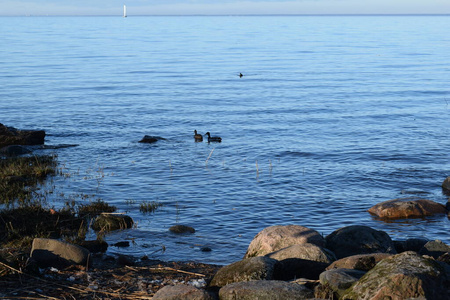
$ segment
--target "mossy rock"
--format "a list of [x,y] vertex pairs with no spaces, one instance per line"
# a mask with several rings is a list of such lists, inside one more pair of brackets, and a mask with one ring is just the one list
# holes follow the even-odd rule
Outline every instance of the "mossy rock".
[[117,230],[121,230],[125,229],[132,228],[134,224],[132,218],[126,215],[112,214],[102,214],[97,217],[92,225],[92,229],[96,231],[108,231],[106,232]]

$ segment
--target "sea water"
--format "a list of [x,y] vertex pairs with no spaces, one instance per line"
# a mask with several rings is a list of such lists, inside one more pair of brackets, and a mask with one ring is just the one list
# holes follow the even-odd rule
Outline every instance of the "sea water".
[[[65,176],[55,176],[47,186],[49,205],[56,207],[75,201],[77,205],[101,199],[134,218],[135,228],[106,235],[106,242],[131,241],[128,248],[109,247],[109,251],[166,260],[187,260],[225,264],[241,259],[253,237],[264,228],[273,225],[296,224],[312,228],[325,236],[346,225],[364,225],[385,231],[394,239],[421,237],[449,242],[450,221],[446,216],[384,222],[371,216],[366,210],[379,202],[401,197],[418,196],[445,204],[448,198],[442,193],[441,184],[450,173],[450,53],[450,16],[227,16],[165,17],[147,16],[112,17],[0,17],[0,123],[22,129],[42,129],[46,131],[46,146],[78,145],[74,147],[36,151],[41,154],[56,154]],[[222,143],[194,142],[193,130],[222,137]],[[195,234],[175,235],[167,229],[177,223],[196,228]],[[154,144],[138,143],[145,134],[165,138]],[[151,203],[163,205],[151,213],[141,212],[141,205]],[[200,251],[204,247],[212,248],[210,252]]]

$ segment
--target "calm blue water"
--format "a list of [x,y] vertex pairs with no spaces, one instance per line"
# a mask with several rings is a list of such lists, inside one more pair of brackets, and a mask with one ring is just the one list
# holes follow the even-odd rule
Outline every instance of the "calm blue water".
[[[224,264],[241,259],[254,235],[267,226],[279,224],[296,224],[310,227],[326,235],[344,226],[360,224],[386,231],[394,238],[425,237],[450,243],[448,216],[388,223],[373,218],[365,211],[376,203],[416,193],[423,197],[445,204],[447,198],[442,194],[441,183],[450,173],[450,88],[450,16],[306,16],[262,17],[4,17],[0,19],[0,123],[22,129],[43,129],[47,131],[46,145],[78,144],[77,147],[41,151],[45,153],[56,152],[68,178],[54,178],[50,205],[59,206],[70,198],[85,203],[100,198],[133,217],[138,228],[106,236],[108,243],[130,239],[132,246],[124,249],[110,248],[111,253],[119,252],[169,260],[188,260]],[[222,144],[194,143],[193,129],[223,137]],[[169,233],[167,228],[178,223],[192,226],[197,230],[194,235],[178,236]],[[165,205],[153,214],[140,213],[140,203],[156,201]],[[155,135],[168,139],[152,145],[137,143],[145,135]],[[212,247],[212,252],[200,252],[202,246]],[[82,201],[79,195],[91,195]]]

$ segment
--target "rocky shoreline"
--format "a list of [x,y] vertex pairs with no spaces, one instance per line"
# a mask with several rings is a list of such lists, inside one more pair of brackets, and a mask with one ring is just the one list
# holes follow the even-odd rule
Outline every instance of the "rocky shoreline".
[[[136,258],[120,255],[115,257],[105,254],[107,246],[100,241],[83,241],[77,244],[50,238],[34,238],[31,250],[27,248],[20,249],[6,248],[2,241],[0,251],[0,297],[7,298],[59,299],[63,298],[90,299],[314,299],[450,299],[450,246],[440,241],[420,238],[395,241],[385,232],[376,230],[366,226],[345,226],[324,237],[312,228],[293,224],[271,226],[264,229],[255,236],[242,260],[224,266],[187,262],[166,262],[151,260],[146,257]],[[369,208],[367,212],[378,218],[385,220],[404,218],[421,218],[438,214],[449,215],[450,201],[445,205],[418,196],[386,201]],[[37,138],[32,131],[22,131],[0,124],[0,151],[9,155],[22,155],[28,153],[27,145],[44,143],[45,132],[36,131]],[[125,215],[108,212],[94,217],[92,225],[95,231],[124,229],[133,227],[133,220]],[[442,182],[443,193],[450,196],[450,176]],[[179,226],[171,231],[194,232],[195,228]],[[60,220],[58,212],[44,211],[50,219]],[[20,257],[20,263],[11,259]],[[33,136],[28,142],[23,138]],[[3,225],[12,227],[11,222]]]

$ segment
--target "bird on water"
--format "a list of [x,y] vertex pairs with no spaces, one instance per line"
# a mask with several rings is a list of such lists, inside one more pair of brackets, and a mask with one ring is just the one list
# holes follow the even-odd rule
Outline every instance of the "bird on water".
[[206,132],[208,133],[204,134],[208,136],[208,142],[221,142],[222,140],[222,138],[220,137],[215,136],[211,137],[210,132]]
[[194,138],[196,142],[200,142],[203,141],[203,137],[202,135],[197,133],[197,130],[194,130]]
[[239,75],[240,79],[241,78],[244,76],[241,72]]

